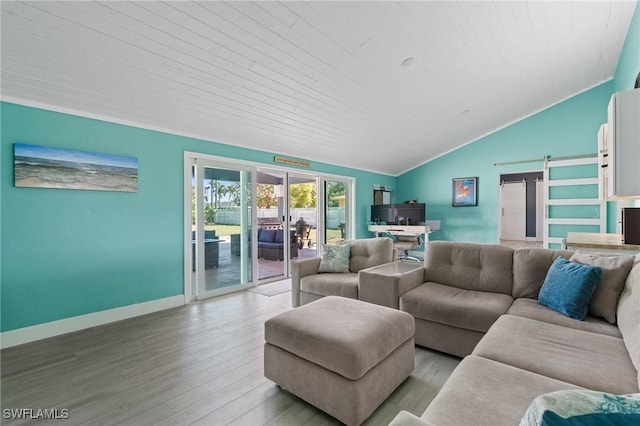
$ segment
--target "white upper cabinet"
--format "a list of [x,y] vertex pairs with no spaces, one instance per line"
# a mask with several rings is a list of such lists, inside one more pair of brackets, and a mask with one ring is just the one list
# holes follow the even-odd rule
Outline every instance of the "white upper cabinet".
[[599,200],[605,200],[608,198],[609,190],[609,172],[608,127],[608,123],[603,123],[598,132],[598,151],[599,173],[600,184],[599,185]]
[[612,96],[608,109],[608,124],[599,135],[600,150],[604,149],[604,153],[606,162],[607,198],[621,198],[640,197],[640,88],[616,93]]

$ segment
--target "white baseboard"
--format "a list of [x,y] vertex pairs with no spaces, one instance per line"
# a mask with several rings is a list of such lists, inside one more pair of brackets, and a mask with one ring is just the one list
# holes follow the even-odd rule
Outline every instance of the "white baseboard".
[[182,294],[161,299],[125,306],[50,322],[8,331],[0,333],[0,348],[3,349],[88,328],[106,324],[167,309],[184,305],[186,300]]

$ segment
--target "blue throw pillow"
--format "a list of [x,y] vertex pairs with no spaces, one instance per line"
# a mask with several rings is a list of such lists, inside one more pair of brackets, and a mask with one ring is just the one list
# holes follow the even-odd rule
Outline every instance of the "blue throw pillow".
[[602,275],[601,267],[578,264],[559,256],[550,267],[540,291],[538,299],[539,303],[576,320],[583,320],[587,315],[588,307],[596,287]]

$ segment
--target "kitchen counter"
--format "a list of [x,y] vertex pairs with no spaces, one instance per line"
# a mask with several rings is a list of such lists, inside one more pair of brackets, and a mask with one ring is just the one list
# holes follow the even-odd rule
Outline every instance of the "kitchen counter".
[[640,252],[640,245],[630,244],[624,244],[622,241],[622,234],[585,233],[569,232],[566,239],[566,247],[570,250],[597,251],[613,251],[623,253],[634,254],[634,252]]

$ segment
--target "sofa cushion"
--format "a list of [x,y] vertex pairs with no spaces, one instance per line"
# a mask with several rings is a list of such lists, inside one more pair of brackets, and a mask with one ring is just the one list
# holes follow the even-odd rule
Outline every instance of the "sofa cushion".
[[411,314],[417,318],[475,331],[486,332],[499,317],[507,311],[513,300],[510,295],[480,291],[467,290],[431,282],[419,286],[403,295],[400,299],[400,309]]
[[625,286],[620,296],[617,309],[617,322],[630,356],[634,365],[638,371],[638,384],[640,387],[640,253],[635,258],[633,266],[627,277]]
[[435,282],[468,290],[472,290],[506,294],[511,295],[513,282],[512,273],[513,249],[505,246],[495,245],[487,245],[440,241],[433,241],[425,246],[425,282]]
[[384,237],[378,238],[370,238],[366,239],[350,240],[351,250],[349,269],[350,272],[356,273],[363,269],[387,263],[392,262],[394,254],[393,242],[390,238]]
[[265,338],[266,342],[352,380],[360,379],[365,374],[406,342],[410,340],[413,351],[414,322],[412,316],[394,309],[340,297],[329,296],[275,316],[265,322]]
[[618,338],[560,326],[526,318],[509,315],[505,315],[498,319],[472,352],[474,354],[552,378],[595,390],[619,394],[638,392],[637,374],[622,339]]
[[401,410],[387,426],[437,426],[424,420],[405,410]]
[[589,314],[604,318],[613,325],[616,321],[616,311],[619,297],[625,285],[625,281],[634,261],[634,256],[622,255],[604,255],[576,252],[569,260],[587,265],[591,265],[600,267],[602,271],[602,276],[595,290],[589,306]]
[[581,389],[574,385],[540,375],[481,357],[470,355],[458,365],[436,397],[431,403],[421,417],[425,420],[436,425],[472,425],[476,426],[517,425],[533,399],[538,395],[562,389]]
[[350,273],[324,273],[320,274],[306,276],[300,279],[300,290],[304,292],[311,293],[322,296],[326,296],[333,295],[356,299],[358,298],[358,274]]
[[525,298],[515,299],[506,314],[529,318],[549,323],[591,332],[608,335],[619,338],[622,337],[619,329],[614,325],[610,324],[602,318],[597,318],[589,315],[582,321],[572,319],[558,312],[539,304],[536,300]]
[[276,230],[270,229],[262,229],[258,237],[258,242],[270,242],[268,243],[274,242],[274,241],[276,234]]
[[602,275],[602,271],[600,267],[584,265],[570,261],[560,256],[552,264],[548,272],[539,294],[539,303],[577,320],[583,320],[586,316],[590,302],[596,287]]
[[284,242],[284,230],[276,230],[276,233],[275,233],[273,242],[283,244]]
[[544,281],[550,266],[557,257],[561,256],[568,259],[573,255],[573,251],[542,249],[537,248],[533,249],[529,248],[523,249],[516,249],[513,254],[513,290],[512,295],[515,299],[525,297],[537,300],[540,289]]
[[328,245],[324,244],[322,248],[320,264],[318,269],[318,273],[345,273],[349,272],[349,263],[351,248],[351,244],[333,245]]

